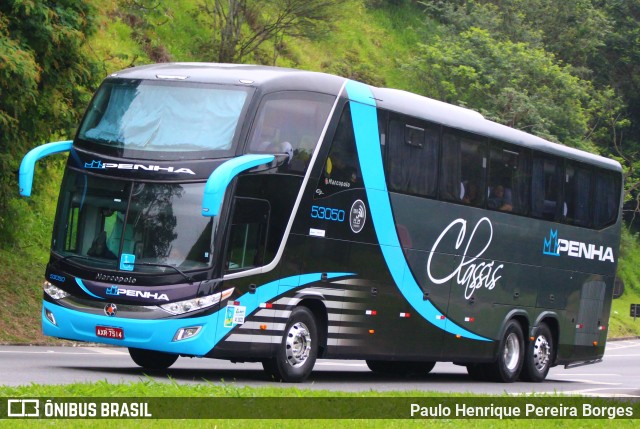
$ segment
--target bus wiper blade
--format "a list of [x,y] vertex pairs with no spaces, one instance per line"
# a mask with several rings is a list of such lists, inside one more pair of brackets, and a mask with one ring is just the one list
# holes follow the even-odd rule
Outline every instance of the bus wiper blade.
[[176,266],[167,264],[152,263],[146,262],[135,262],[131,265],[138,266],[145,266],[164,267],[169,268],[174,270],[181,275],[191,284],[195,282],[195,281],[192,277],[188,275],[178,268]]
[[77,259],[86,260],[94,262],[103,262],[103,260],[96,258],[80,255],[75,255],[71,254],[73,255],[68,255],[56,260],[52,265],[51,268],[56,268],[60,265],[59,264],[67,260],[73,259]]

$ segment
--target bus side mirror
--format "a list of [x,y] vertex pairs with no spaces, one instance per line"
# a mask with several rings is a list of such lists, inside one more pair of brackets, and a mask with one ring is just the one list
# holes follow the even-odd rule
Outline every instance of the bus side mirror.
[[19,191],[21,196],[29,197],[31,193],[33,181],[35,163],[42,158],[53,154],[70,151],[72,145],[72,141],[59,141],[45,144],[37,147],[28,152],[22,160],[19,171]]
[[227,187],[234,177],[243,172],[259,165],[271,163],[276,157],[273,155],[267,155],[249,154],[228,160],[213,171],[207,181],[204,192],[202,211],[202,216],[210,217],[217,216],[219,213],[223,198]]

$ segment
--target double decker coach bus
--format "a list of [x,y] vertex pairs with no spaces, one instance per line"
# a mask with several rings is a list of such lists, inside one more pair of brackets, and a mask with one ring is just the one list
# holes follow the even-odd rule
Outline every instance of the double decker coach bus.
[[20,171],[21,194],[30,195],[35,161],[50,154],[69,152],[57,209],[44,290],[42,325],[47,336],[127,347],[134,362],[147,369],[167,369],[179,356],[216,358],[240,362],[259,362],[276,381],[299,382],[309,377],[317,358],[364,359],[374,372],[428,373],[439,360],[465,365],[473,378],[510,382],[516,380],[543,381],[552,365],[572,366],[601,361],[605,347],[619,243],[622,170],[617,162],[547,141],[488,120],[476,112],[398,90],[377,88],[336,76],[271,67],[209,64],[160,64],[127,69],[109,76],[95,94],[73,141],[50,143],[33,149],[24,159]]

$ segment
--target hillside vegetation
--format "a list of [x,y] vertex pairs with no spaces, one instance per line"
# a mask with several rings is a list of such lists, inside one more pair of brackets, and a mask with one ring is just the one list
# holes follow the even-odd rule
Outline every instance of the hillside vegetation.
[[[62,1],[51,7],[43,1],[9,0],[0,3],[0,287],[0,343],[40,343],[50,341],[39,333],[42,285],[64,156],[55,156],[38,163],[32,199],[18,199],[16,171],[23,155],[31,148],[48,141],[71,138],[92,92],[106,75],[127,67],[162,61],[229,61],[275,65],[334,73],[375,85],[403,89],[478,110],[488,118],[569,145],[618,159],[626,171],[626,209],[630,215],[637,209],[639,181],[637,152],[640,147],[640,95],[637,71],[640,59],[640,6],[635,2],[622,0],[559,2],[548,0],[443,1],[375,0],[278,0],[260,1],[238,0],[220,3],[242,5],[236,46],[221,36],[224,23],[215,11],[217,0],[91,0],[72,5]],[[638,335],[640,324],[629,317],[629,303],[640,303],[640,249],[631,216],[624,236],[618,273],[626,285],[624,297],[615,301],[609,336]],[[242,51],[238,46],[247,45],[281,15],[285,7],[290,7],[289,24],[267,34],[253,50]]]

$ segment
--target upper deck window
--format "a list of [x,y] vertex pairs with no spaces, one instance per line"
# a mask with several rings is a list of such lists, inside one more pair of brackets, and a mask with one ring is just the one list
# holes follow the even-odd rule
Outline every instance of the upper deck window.
[[294,174],[304,174],[309,164],[312,155],[318,143],[336,97],[325,94],[301,91],[283,91],[266,95],[261,102],[253,128],[248,153],[257,153],[285,154],[289,155],[288,164],[281,170]]
[[112,80],[104,83],[96,94],[90,105],[78,134],[80,143],[96,144],[118,150],[120,155],[149,159],[171,158],[171,151],[181,158],[222,157],[231,155],[236,130],[248,96],[249,89],[196,83],[135,80]]

